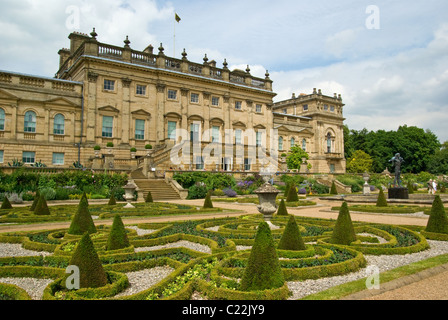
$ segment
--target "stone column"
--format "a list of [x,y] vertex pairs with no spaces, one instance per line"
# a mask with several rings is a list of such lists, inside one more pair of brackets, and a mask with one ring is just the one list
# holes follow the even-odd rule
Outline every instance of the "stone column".
[[85,101],[84,108],[85,112],[84,116],[85,116],[86,140],[87,143],[95,143],[95,139],[96,133],[95,134],[96,126],[96,95],[98,74],[89,71],[87,75],[88,79],[87,85],[85,88]]
[[122,122],[121,125],[122,129],[121,140],[121,144],[125,144],[129,145],[130,133],[131,128],[130,105],[130,86],[132,81],[127,78],[122,79],[122,114],[121,118]]
[[156,127],[155,129],[157,133],[156,136],[156,144],[158,144],[165,139],[165,125],[164,121],[165,121],[164,117],[165,111],[165,91],[166,85],[164,84],[158,83],[157,86],[157,97],[156,102],[157,100],[156,117],[155,115],[156,121]]

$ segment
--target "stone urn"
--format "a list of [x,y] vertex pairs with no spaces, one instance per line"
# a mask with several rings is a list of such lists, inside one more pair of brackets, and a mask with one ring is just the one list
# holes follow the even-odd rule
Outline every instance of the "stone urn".
[[130,180],[127,185],[122,188],[126,191],[125,192],[124,196],[123,196],[127,203],[124,207],[125,208],[135,208],[131,203],[134,197],[134,193],[137,188],[137,187],[133,181],[131,180]]
[[257,207],[258,211],[264,215],[265,221],[270,221],[271,217],[277,210],[276,199],[277,195],[281,192],[268,182],[265,182],[261,187],[253,192],[258,195],[259,203]]

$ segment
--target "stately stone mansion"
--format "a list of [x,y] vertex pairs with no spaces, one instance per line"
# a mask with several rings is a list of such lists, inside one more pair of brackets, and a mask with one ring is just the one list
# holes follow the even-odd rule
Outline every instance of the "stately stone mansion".
[[[246,70],[230,70],[225,59],[220,67],[205,55],[202,63],[190,62],[184,49],[181,60],[166,56],[162,44],[156,49],[150,45],[142,51],[133,50],[127,37],[122,47],[99,42],[95,30],[90,35],[74,32],[69,35],[70,48],[59,50],[60,67],[54,78],[0,71],[0,166],[5,166],[17,159],[27,165],[42,162],[48,167],[68,168],[77,162],[88,168],[100,169],[104,168],[133,170],[140,169],[144,173],[172,170],[193,170],[260,171],[266,164],[273,165],[280,171],[288,170],[283,156],[294,144],[304,148],[309,155],[312,173],[345,173],[343,134],[343,103],[340,95],[328,96],[315,89],[309,94],[292,95],[290,99],[274,103],[273,83],[267,71],[264,79],[251,76],[249,65]],[[191,153],[182,156],[183,161],[173,162],[173,148],[180,145]],[[270,160],[262,162],[249,155],[251,147],[262,150]],[[215,146],[207,162],[201,152],[211,145]],[[197,153],[184,146],[194,144],[200,149]]]

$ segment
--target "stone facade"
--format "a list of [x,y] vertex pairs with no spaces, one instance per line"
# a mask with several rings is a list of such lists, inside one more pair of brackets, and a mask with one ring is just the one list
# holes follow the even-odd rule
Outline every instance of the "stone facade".
[[[267,71],[264,79],[250,75],[250,69],[229,71],[225,59],[221,69],[205,55],[202,64],[190,62],[184,49],[181,59],[166,57],[162,43],[155,54],[151,44],[143,51],[132,50],[127,37],[122,47],[100,43],[94,30],[90,35],[75,33],[69,35],[70,49],[59,49],[60,67],[53,79],[1,71],[0,77],[0,166],[19,158],[28,163],[41,161],[50,167],[68,167],[78,160],[86,167],[99,168],[120,168],[130,170],[143,167],[144,171],[176,169],[191,170],[235,170],[258,171],[267,164],[248,159],[250,146],[271,156],[268,162],[281,168],[285,166],[270,154],[277,149],[278,138],[272,129],[277,129],[284,142],[280,152],[287,150],[293,136],[300,145],[305,138],[306,149],[310,154],[314,172],[345,172],[342,127],[342,101],[339,97],[333,98],[314,93],[273,104],[272,82]],[[181,142],[191,147],[189,153],[180,164],[172,162],[172,149]],[[203,164],[205,149],[214,147]],[[185,134],[182,138],[173,134],[181,128]],[[327,133],[331,142],[331,149],[326,149]],[[94,146],[101,146],[100,155],[95,155]],[[323,110],[326,103],[335,111]],[[309,105],[307,110],[298,110],[305,104]],[[199,153],[195,153],[193,146],[199,146]],[[114,145],[110,151],[107,147],[108,143]],[[131,153],[131,147],[136,149],[135,155]],[[149,144],[153,149],[144,149]]]

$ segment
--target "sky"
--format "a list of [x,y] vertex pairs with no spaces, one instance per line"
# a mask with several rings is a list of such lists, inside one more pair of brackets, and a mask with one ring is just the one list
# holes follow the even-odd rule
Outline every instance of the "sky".
[[[68,35],[74,31],[89,34],[94,26],[100,42],[122,46],[127,35],[134,50],[142,50],[152,43],[156,50],[162,42],[166,55],[180,58],[184,47],[190,61],[201,63],[205,54],[221,68],[225,58],[231,68],[246,69],[248,64],[253,76],[263,77],[268,69],[276,93],[275,102],[290,98],[293,94],[312,93],[313,88],[321,89],[324,95],[342,94],[344,109],[345,124],[352,130],[397,130],[400,125],[416,126],[434,132],[442,143],[448,140],[448,0],[409,1],[397,0],[321,0],[309,1],[287,0],[268,1],[264,0],[174,0],[170,1],[154,0],[1,0],[0,8],[0,70],[53,77],[59,66],[58,49],[69,47]],[[174,20],[175,12],[182,19],[179,23]]]

